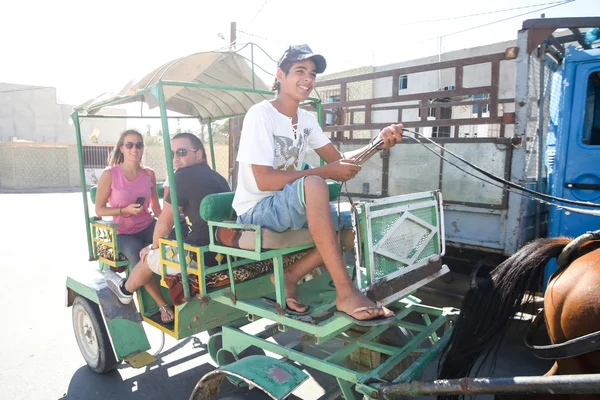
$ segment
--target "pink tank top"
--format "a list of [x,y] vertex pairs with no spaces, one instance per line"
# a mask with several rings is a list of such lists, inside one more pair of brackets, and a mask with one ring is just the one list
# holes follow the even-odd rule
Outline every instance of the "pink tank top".
[[117,230],[117,234],[134,234],[140,232],[152,223],[153,217],[149,211],[152,183],[150,176],[150,168],[144,168],[135,181],[129,181],[124,175],[120,165],[111,167],[112,177],[111,192],[109,198],[109,206],[115,208],[123,208],[134,203],[140,197],[145,197],[145,201],[142,207],[142,211],[136,215],[126,216],[114,216],[113,221],[118,224]]

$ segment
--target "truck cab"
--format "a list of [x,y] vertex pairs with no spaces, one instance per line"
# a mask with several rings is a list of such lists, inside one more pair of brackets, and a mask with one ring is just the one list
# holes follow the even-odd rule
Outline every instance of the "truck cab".
[[[600,171],[597,164],[600,159],[600,48],[586,50],[570,47],[567,52],[564,62],[560,97],[550,103],[550,124],[555,123],[556,135],[555,156],[549,172],[550,193],[555,196],[571,200],[597,203],[600,198]],[[576,237],[588,231],[599,229],[600,221],[597,216],[578,213],[552,206],[549,222],[549,237],[565,236]],[[552,108],[554,104],[559,104],[554,111]]]

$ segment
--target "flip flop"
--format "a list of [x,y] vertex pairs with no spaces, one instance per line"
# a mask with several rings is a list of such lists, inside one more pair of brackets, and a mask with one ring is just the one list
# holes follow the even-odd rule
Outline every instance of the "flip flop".
[[393,323],[396,318],[395,316],[389,317],[378,316],[374,318],[370,319],[362,320],[357,319],[352,316],[353,315],[360,312],[381,310],[382,306],[380,302],[376,302],[376,306],[364,307],[360,307],[356,308],[349,314],[342,311],[336,311],[333,315],[341,316],[351,320],[354,324],[367,327],[378,326]]
[[[297,316],[304,316],[309,314],[313,310],[309,305],[305,305],[301,303],[295,298],[286,298],[286,306],[285,310],[286,314]],[[261,299],[264,303],[274,307],[278,306],[276,300],[265,296],[261,297]],[[305,311],[301,312],[291,309],[287,304],[287,302],[292,302],[299,306],[307,307]]]

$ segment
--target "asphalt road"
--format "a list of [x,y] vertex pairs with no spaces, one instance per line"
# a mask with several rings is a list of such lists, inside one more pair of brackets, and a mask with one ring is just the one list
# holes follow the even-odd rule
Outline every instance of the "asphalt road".
[[[65,307],[65,281],[69,270],[89,267],[82,202],[80,192],[61,193],[32,193],[22,194],[0,193],[0,223],[3,227],[0,239],[0,267],[4,274],[4,287],[0,294],[2,313],[0,336],[0,399],[70,399],[188,399],[198,380],[206,373],[215,368],[206,350],[208,335],[204,333],[178,342],[167,335],[160,359],[161,364],[137,370],[123,364],[114,373],[99,375],[89,370],[80,353],[74,337],[71,319],[71,308]],[[299,392],[303,399],[317,398],[325,392],[317,381],[310,380]],[[158,331],[145,325],[152,348],[150,352],[156,351],[160,345],[161,335]],[[238,393],[230,387],[229,393]],[[251,398],[264,397],[253,394]]]
[[[124,365],[117,371],[107,375],[98,375],[87,368],[75,341],[71,320],[71,309],[64,306],[66,275],[70,269],[89,267],[81,193],[45,193],[41,194],[0,194],[0,222],[3,226],[0,243],[0,265],[4,275],[4,284],[0,296],[2,311],[0,335],[0,399],[103,399],[107,398],[126,399],[179,399],[188,398],[198,379],[214,367],[208,363],[205,348],[201,343],[207,338],[201,335],[178,342],[170,338],[166,338],[162,365],[146,369],[136,370]],[[150,340],[155,349],[160,345],[160,336],[154,329],[147,329]]]
[[[89,268],[81,193],[14,194],[0,194],[0,222],[2,229],[0,244],[0,265],[3,275],[3,287],[0,292],[1,318],[0,327],[0,399],[70,399],[187,399],[197,382],[205,373],[214,369],[205,346],[208,335],[202,334],[178,342],[167,337],[159,365],[137,370],[123,364],[116,372],[105,375],[98,375],[87,368],[75,341],[71,321],[71,309],[64,306],[66,275],[70,269]],[[518,361],[518,369],[514,370],[515,362],[499,363],[500,375],[510,376],[516,373],[541,373],[541,368],[523,348],[512,346],[512,354]],[[315,374],[313,379],[303,385],[295,398],[316,399],[324,392],[322,386],[332,383]],[[146,329],[154,351],[160,345],[160,335],[156,330]]]

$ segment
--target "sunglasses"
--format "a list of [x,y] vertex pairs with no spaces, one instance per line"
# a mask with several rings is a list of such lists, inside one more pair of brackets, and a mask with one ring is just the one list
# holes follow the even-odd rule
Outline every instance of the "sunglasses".
[[142,142],[127,142],[123,145],[128,149],[132,149],[134,145],[138,150],[144,148],[144,143]]
[[189,152],[194,152],[194,153],[198,151],[198,149],[177,149],[174,153],[172,150],[172,158],[179,157],[183,157],[187,156]]

